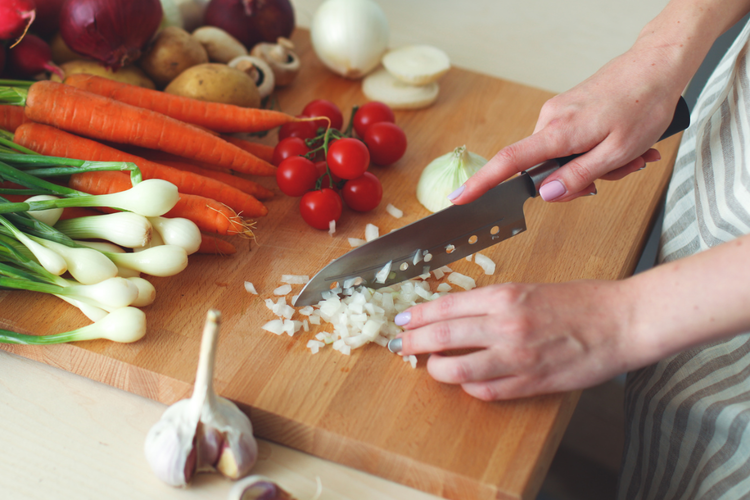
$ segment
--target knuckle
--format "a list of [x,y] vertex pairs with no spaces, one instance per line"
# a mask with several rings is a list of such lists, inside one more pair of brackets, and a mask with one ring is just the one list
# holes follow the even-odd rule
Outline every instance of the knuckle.
[[440,347],[445,347],[451,345],[452,336],[452,332],[450,326],[446,323],[439,323],[435,325],[431,335],[433,342]]
[[483,401],[493,401],[498,399],[499,395],[495,389],[493,385],[485,383],[476,386],[472,388],[471,393],[474,397]]

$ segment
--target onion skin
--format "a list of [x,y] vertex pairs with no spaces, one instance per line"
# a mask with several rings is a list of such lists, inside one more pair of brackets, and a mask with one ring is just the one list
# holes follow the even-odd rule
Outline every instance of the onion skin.
[[125,65],[138,59],[144,46],[149,42],[159,27],[163,16],[163,11],[159,0],[65,0],[60,13],[60,34],[66,44],[76,53],[98,60],[111,69],[116,70]]
[[289,38],[295,26],[294,10],[289,0],[211,0],[206,8],[204,20],[205,24],[223,29],[238,40],[249,49],[261,42],[270,42],[275,43],[279,37]]
[[31,30],[37,35],[48,41],[52,39],[57,32],[59,27],[60,14],[64,0],[35,0],[36,6],[36,17]]

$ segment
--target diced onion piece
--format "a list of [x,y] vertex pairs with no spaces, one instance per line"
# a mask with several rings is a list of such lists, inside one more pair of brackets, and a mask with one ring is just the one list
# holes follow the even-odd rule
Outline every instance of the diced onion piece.
[[263,329],[272,333],[279,335],[284,332],[284,326],[283,321],[279,319],[275,319],[268,322],[262,326],[262,330]]
[[414,255],[412,263],[416,266],[421,260],[422,259],[422,255],[420,250],[417,250]]
[[258,293],[255,288],[253,284],[253,283],[246,281],[244,282],[244,286],[247,292],[257,295],[258,295]]
[[292,288],[290,284],[287,284],[280,286],[273,290],[273,294],[279,296],[287,295],[287,294],[291,292]]
[[451,289],[452,291],[452,287],[447,283],[443,283],[439,284],[436,290],[440,293],[445,293],[450,292]]
[[375,278],[377,283],[384,284],[388,277],[390,273],[392,262],[393,261],[389,261],[386,265],[384,265],[382,269],[376,273]]
[[357,247],[362,245],[366,243],[366,240],[358,238],[355,238],[349,237],[348,240],[350,246],[353,247]]
[[305,284],[309,282],[310,278],[306,275],[282,275],[280,282],[287,284]]
[[446,265],[439,268],[443,273],[447,274],[453,272],[453,270],[448,266]]
[[471,262],[474,254],[469,254],[471,255],[467,255],[466,258],[467,261]]
[[447,54],[436,47],[428,45],[409,45],[391,50],[384,55],[381,61],[386,70],[399,80],[410,85],[425,85],[437,81],[450,69],[450,60]]
[[445,275],[445,274],[440,268],[433,270],[433,273],[436,279],[442,279]]
[[366,77],[362,82],[362,91],[368,99],[382,102],[394,109],[417,109],[426,107],[432,104],[438,98],[439,87],[438,83],[434,82],[424,85],[415,86],[407,84],[399,80],[382,67]]
[[379,228],[376,226],[372,224],[368,223],[365,228],[365,240],[368,242],[373,240],[379,237]]
[[329,220],[329,236],[330,234],[332,237],[336,230],[336,222],[335,220],[331,220],[330,222]]
[[299,311],[299,313],[305,316],[309,316],[314,313],[314,308],[311,306],[304,306],[306,307],[302,307]]
[[448,281],[466,290],[470,290],[476,287],[475,279],[457,272],[452,272],[448,277]]
[[392,216],[397,219],[403,217],[403,211],[397,208],[389,202],[386,207],[386,212]]
[[484,271],[486,275],[493,275],[496,269],[496,265],[494,261],[493,261],[488,257],[479,253],[477,253],[475,257],[475,263],[481,267]]

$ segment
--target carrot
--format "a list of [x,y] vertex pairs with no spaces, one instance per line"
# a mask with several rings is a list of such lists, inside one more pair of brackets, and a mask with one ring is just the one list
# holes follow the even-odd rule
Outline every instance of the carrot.
[[226,135],[223,135],[222,138],[227,141],[267,162],[271,163],[273,158],[274,147]]
[[[181,217],[191,220],[203,231],[221,234],[248,234],[249,228],[236,213],[227,207],[211,199],[195,195],[181,194],[180,199],[173,209],[168,212],[164,217]],[[107,194],[124,191],[132,187],[128,173],[115,171],[76,173],[70,178],[69,186],[74,189],[91,194]]]
[[207,165],[206,163],[198,161],[194,159],[186,158],[161,151],[139,147],[114,144],[113,146],[120,150],[148,160],[160,163],[167,161],[188,163],[192,165],[200,167],[204,169],[222,173],[231,174],[231,170],[213,165]]
[[234,175],[202,168],[193,164],[185,162],[165,160],[158,163],[166,166],[203,176],[208,177],[232,186],[243,192],[248,194],[259,200],[265,200],[273,198],[274,192],[257,183],[251,180]]
[[144,179],[158,178],[168,181],[176,185],[180,193],[195,194],[220,201],[246,217],[259,217],[267,214],[267,208],[252,196],[224,182],[146,160],[120,151],[88,139],[76,136],[50,126],[36,123],[27,123],[17,128],[14,138],[16,143],[44,155],[79,159],[91,161],[123,161],[135,163],[139,168]]
[[195,127],[151,110],[140,108],[81,90],[68,85],[49,81],[39,81],[30,86],[26,100],[25,114],[28,119],[91,138],[123,144],[130,144],[163,151],[185,157],[192,158],[222,167],[253,175],[270,176],[275,175],[275,167],[234,145]]
[[198,253],[210,254],[231,255],[237,252],[234,245],[228,241],[205,234],[201,234],[201,243],[197,252]]
[[25,117],[23,107],[12,105],[0,105],[0,129],[6,130],[11,132],[15,132],[16,128],[23,123],[30,121]]
[[64,83],[80,89],[135,106],[155,111],[187,123],[198,125],[217,132],[224,133],[244,132],[249,133],[266,131],[290,122],[297,121],[296,117],[277,111],[242,107],[226,104],[207,102],[134,86],[91,75],[78,74],[69,76],[65,79]]

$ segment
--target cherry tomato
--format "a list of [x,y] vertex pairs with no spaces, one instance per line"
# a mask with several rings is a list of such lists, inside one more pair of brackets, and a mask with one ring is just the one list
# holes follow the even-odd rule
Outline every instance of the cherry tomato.
[[330,221],[338,221],[343,211],[343,204],[339,195],[333,190],[329,188],[322,188],[324,189],[307,192],[300,200],[300,212],[304,221],[311,226],[317,229],[324,230],[328,230]]
[[[316,99],[307,104],[301,114],[308,117],[314,117],[323,116],[327,117],[331,120],[330,124],[331,128],[338,129],[340,130],[343,125],[343,115],[337,105],[330,101],[322,99]],[[328,120],[317,120],[313,122],[319,127],[328,128]]]
[[342,191],[342,195],[345,203],[353,210],[361,212],[366,212],[372,210],[378,206],[382,198],[383,191],[381,183],[377,177],[370,172],[366,172],[360,177],[349,180],[345,183]]
[[310,148],[306,145],[305,140],[298,137],[287,137],[279,142],[275,147],[273,152],[272,161],[273,164],[278,167],[282,161],[291,156],[302,156],[306,154],[310,151]]
[[314,188],[318,177],[318,170],[313,162],[301,156],[292,156],[282,161],[276,171],[276,178],[277,184],[282,192],[286,195],[296,197],[301,196]]
[[369,150],[373,164],[384,166],[392,164],[401,158],[405,153],[407,146],[407,141],[406,136],[402,129],[396,124],[388,122],[381,122],[370,125],[365,134],[364,140]]
[[352,138],[342,138],[329,145],[326,159],[331,172],[343,179],[353,179],[362,175],[369,168],[370,154],[366,145],[360,140]]
[[375,101],[371,101],[361,106],[354,115],[353,122],[353,126],[356,132],[359,137],[364,137],[366,133],[367,128],[374,123],[385,122],[395,123],[395,115],[389,106],[381,102]]
[[[313,121],[299,121],[297,122],[293,122],[287,123],[281,126],[278,133],[278,140],[281,141],[286,138],[291,137],[298,137],[302,139],[311,139],[317,136],[318,125]],[[298,118],[307,118],[309,117],[299,115]]]
[[321,182],[321,187],[331,187],[338,192],[339,188],[338,189],[337,185],[342,179],[331,172],[330,175],[333,179],[334,187],[330,186],[330,179],[327,173],[327,163],[324,161],[318,161],[315,165],[318,170],[319,178],[322,177]]

